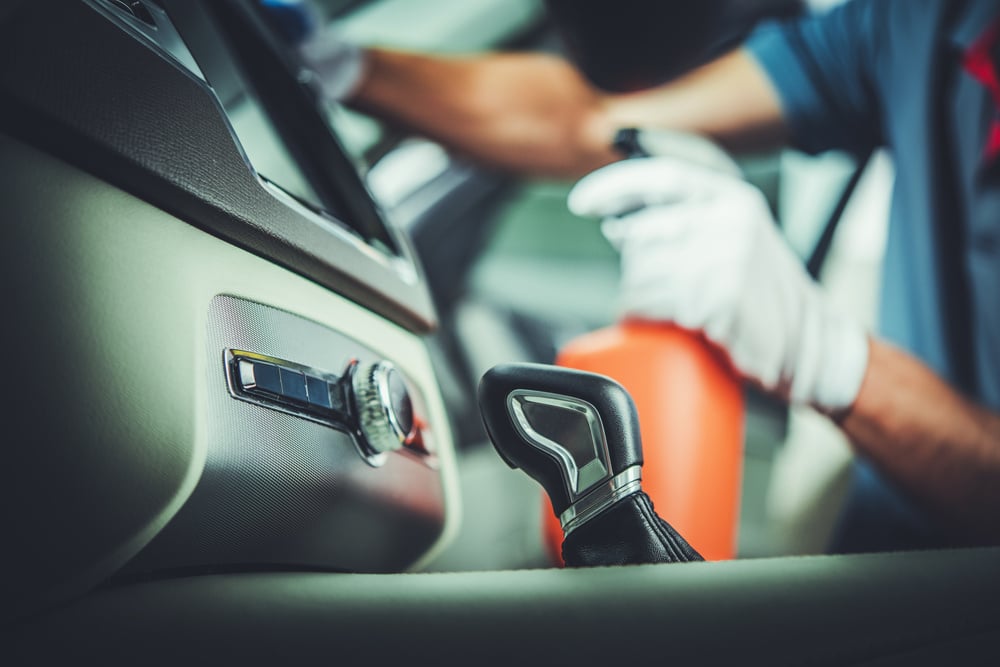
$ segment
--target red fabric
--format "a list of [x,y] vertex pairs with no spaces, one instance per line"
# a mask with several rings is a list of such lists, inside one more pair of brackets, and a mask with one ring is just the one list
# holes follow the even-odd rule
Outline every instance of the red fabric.
[[[965,54],[963,64],[966,71],[987,88],[1000,112],[1000,76],[992,55],[1000,40],[1000,19],[997,19],[979,36]],[[996,115],[993,121],[984,150],[984,159],[991,161],[1000,155],[1000,115]]]

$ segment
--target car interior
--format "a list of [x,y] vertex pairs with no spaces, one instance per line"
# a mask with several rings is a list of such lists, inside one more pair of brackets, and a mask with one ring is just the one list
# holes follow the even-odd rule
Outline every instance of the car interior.
[[[0,6],[0,197],[6,208],[4,345],[12,373],[4,401],[7,482],[0,654],[7,665],[84,659],[102,663],[269,662],[593,663],[640,657],[705,664],[995,664],[1000,657],[1000,549],[988,547],[847,555],[824,555],[847,486],[851,449],[828,419],[745,388],[734,555],[702,562],[562,568],[543,489],[493,448],[477,396],[480,379],[499,363],[551,364],[574,339],[616,323],[617,257],[595,222],[575,218],[565,207],[570,182],[524,178],[471,164],[438,144],[320,97],[255,0],[8,0]],[[788,150],[739,158],[747,177],[765,192],[789,241],[839,303],[865,321],[873,319],[892,165],[889,156],[807,155]],[[576,3],[527,0],[326,0],[317,3],[329,28],[356,42],[443,53],[518,50],[567,51],[553,18]],[[758,20],[787,14],[791,3],[757,0],[732,17],[730,46]],[[840,223],[832,243],[822,232],[831,218]]]

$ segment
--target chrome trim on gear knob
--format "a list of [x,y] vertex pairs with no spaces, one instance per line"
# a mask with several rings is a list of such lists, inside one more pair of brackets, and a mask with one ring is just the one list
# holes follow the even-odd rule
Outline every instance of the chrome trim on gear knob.
[[571,505],[560,515],[559,519],[564,531],[564,536],[568,536],[571,532],[599,514],[621,499],[641,490],[641,466],[635,464],[612,478],[606,483],[599,486],[579,500]]
[[[508,395],[508,410],[515,428],[526,443],[545,453],[559,463],[561,473],[570,499],[574,501],[585,495],[596,485],[609,478],[610,456],[604,428],[599,412],[593,405],[579,398],[535,390],[516,389]],[[538,431],[524,412],[524,404],[542,405],[576,414],[585,419],[589,437],[586,446],[587,453],[591,455],[591,459],[578,462],[573,453],[566,445],[547,437]]]

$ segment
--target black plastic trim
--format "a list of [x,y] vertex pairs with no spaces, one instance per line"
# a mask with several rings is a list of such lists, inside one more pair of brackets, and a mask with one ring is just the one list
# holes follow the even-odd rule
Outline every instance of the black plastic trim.
[[87,171],[151,203],[197,227],[300,274],[413,331],[426,332],[436,327],[436,313],[406,240],[400,239],[400,257],[393,257],[363,243],[321,217],[283,201],[258,178],[248,164],[210,88],[176,63],[156,52],[79,0],[55,0],[47,3],[24,3],[4,15],[0,28],[0,129]]

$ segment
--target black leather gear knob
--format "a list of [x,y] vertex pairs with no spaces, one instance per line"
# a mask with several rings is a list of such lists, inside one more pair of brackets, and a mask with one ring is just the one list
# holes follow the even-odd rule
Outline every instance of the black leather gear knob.
[[520,468],[544,487],[566,534],[562,552],[567,566],[584,566],[689,561],[703,559],[671,526],[657,516],[648,497],[641,489],[642,450],[638,419],[633,401],[623,386],[605,376],[541,364],[516,363],[496,366],[484,375],[479,385],[479,404],[486,430],[500,456],[513,468]]
[[484,375],[479,385],[479,405],[487,431],[501,457],[513,468],[519,468],[541,484],[551,499],[556,512],[560,514],[598,485],[642,463],[642,457],[637,415],[631,398],[623,387],[609,378],[594,374],[539,364],[518,363],[495,366]]
[[562,546],[563,561],[569,567],[601,566],[702,561],[702,556],[669,524],[657,515],[649,498],[644,492],[640,491],[620,500],[603,512],[567,535]]

